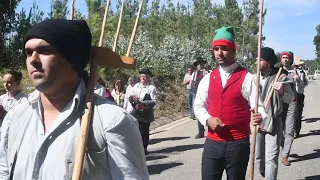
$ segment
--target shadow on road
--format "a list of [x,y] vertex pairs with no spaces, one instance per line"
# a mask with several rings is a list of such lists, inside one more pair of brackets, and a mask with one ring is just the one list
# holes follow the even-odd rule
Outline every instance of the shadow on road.
[[320,130],[313,130],[309,131],[309,133],[305,134],[303,134],[299,135],[299,138],[304,137],[316,135],[320,135]]
[[167,130],[159,130],[161,131],[156,131],[149,134],[151,135],[161,133],[161,132],[165,132]]
[[167,158],[169,156],[161,155],[157,155],[151,156],[153,155],[148,155],[147,157],[146,155],[146,160],[149,161],[161,159]]
[[306,123],[311,123],[316,122],[320,120],[320,118],[309,118],[301,120],[304,121]]
[[196,149],[203,148],[204,144],[193,144],[189,145],[184,145],[173,147],[162,149],[154,151],[150,151],[150,153],[164,153],[179,152],[184,152],[184,151]]
[[173,163],[157,164],[148,166],[148,170],[150,175],[155,174],[159,174],[164,171],[175,167],[183,165],[183,163],[177,162],[171,162]]
[[316,149],[314,153],[308,154],[301,156],[300,156],[296,154],[292,154],[289,156],[296,159],[289,161],[292,162],[297,162],[309,160],[314,159],[320,158],[320,149]]
[[181,140],[186,139],[191,137],[168,137],[166,138],[159,138],[151,139],[149,143],[151,146],[151,144],[155,144],[163,141],[170,141]]
[[303,180],[319,180],[320,179],[320,175],[314,175],[316,176],[311,176],[305,177],[305,179]]

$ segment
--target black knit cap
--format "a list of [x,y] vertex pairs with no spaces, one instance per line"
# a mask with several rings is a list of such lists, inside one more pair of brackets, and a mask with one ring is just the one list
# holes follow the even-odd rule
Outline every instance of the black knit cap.
[[263,47],[261,50],[261,58],[267,61],[271,62],[272,65],[275,65],[277,62],[277,56],[275,54],[274,50],[271,48],[267,47]]
[[49,19],[36,24],[29,28],[26,34],[24,41],[24,46],[28,40],[35,38],[42,39],[46,41],[56,49],[61,55],[65,57],[68,62],[73,65],[73,66],[77,72],[82,72],[85,67],[88,64],[91,52],[91,46],[92,36],[89,28],[85,20],[76,20],[54,19]]
[[193,66],[196,66],[194,67],[199,66],[197,65],[201,63],[205,64],[208,62],[201,57],[197,57],[195,63],[194,61]]
[[149,77],[153,77],[153,75],[150,69],[148,68],[142,68],[139,72],[139,74],[145,74],[151,76]]

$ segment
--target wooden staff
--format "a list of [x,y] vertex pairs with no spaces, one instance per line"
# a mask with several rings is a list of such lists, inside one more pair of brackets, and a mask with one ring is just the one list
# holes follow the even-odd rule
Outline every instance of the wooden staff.
[[121,26],[123,12],[124,6],[124,0],[122,0],[122,4],[120,13],[118,25],[115,37],[115,39],[113,47],[113,51],[115,52],[116,51],[117,41],[118,43],[119,34]]
[[106,6],[105,10],[104,17],[101,29],[102,29],[99,41],[99,47],[102,47],[103,45],[104,33],[107,20],[107,16],[109,8],[110,2],[110,0],[108,0]]
[[[88,84],[86,100],[86,106],[84,114],[82,115],[81,122],[81,127],[80,132],[79,141],[75,157],[74,169],[73,170],[72,180],[79,180],[81,179],[83,163],[85,151],[86,148],[89,131],[90,124],[92,115],[93,100],[94,94],[94,87],[96,82],[97,72],[97,62],[91,59],[90,64],[90,74]],[[109,0],[108,1],[103,21],[100,39],[99,42],[99,47],[101,47],[103,43],[103,38],[104,30],[106,22],[107,14],[108,14]]]
[[126,57],[129,57],[132,47],[134,40],[135,35],[137,28],[138,24],[142,9],[144,0],[141,0],[141,1],[138,13],[135,24],[133,30],[130,42],[127,50]]
[[[270,105],[271,99],[272,97],[274,92],[274,88],[272,88],[267,98],[266,105],[266,110],[267,112],[269,108],[271,104]],[[278,81],[282,71],[282,67],[280,67],[278,71],[274,81],[273,82],[273,83]]]
[[74,14],[74,1],[76,0],[72,0],[71,10],[70,15],[70,20],[73,20]]
[[[260,75],[260,68],[261,50],[262,32],[262,24],[263,6],[264,0],[261,0],[260,5],[260,11],[259,26],[259,30],[258,49],[258,58],[257,65],[256,84],[256,95],[255,110],[254,108],[256,114],[258,112],[259,98]],[[258,126],[254,126],[254,130],[252,133],[251,154],[250,152],[250,180],[253,180],[254,178],[254,166],[255,154],[256,140],[257,130]]]

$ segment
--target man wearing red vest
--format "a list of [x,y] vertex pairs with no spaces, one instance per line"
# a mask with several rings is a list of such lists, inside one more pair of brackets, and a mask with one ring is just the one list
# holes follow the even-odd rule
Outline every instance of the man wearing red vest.
[[234,42],[235,38],[233,28],[225,26],[216,30],[216,34],[212,43],[212,50],[215,58],[219,65],[219,67],[215,69],[209,74],[202,79],[199,85],[194,104],[194,111],[197,118],[203,125],[208,126],[208,132],[204,147],[202,159],[202,180],[216,180],[221,179],[224,169],[226,169],[228,179],[244,180],[249,159],[250,149],[249,134],[250,136],[250,122],[254,125],[259,125],[262,119],[267,117],[263,104],[259,101],[258,113],[253,113],[256,99],[256,86],[253,75],[246,70],[235,63],[236,46]]

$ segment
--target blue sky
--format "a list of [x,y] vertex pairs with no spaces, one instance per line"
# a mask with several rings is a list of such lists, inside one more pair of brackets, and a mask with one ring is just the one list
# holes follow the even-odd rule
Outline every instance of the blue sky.
[[[315,28],[320,22],[320,0],[265,0],[264,7],[268,9],[267,14],[263,28],[263,35],[267,37],[263,45],[273,48],[277,52],[285,50],[292,50],[297,56],[301,56],[302,59],[314,59],[315,57],[313,39],[316,34]],[[27,10],[31,8],[34,1],[39,5],[40,9],[49,13],[51,0],[22,0],[17,9],[18,12],[23,8]],[[87,12],[85,0],[75,0],[75,8],[79,8],[81,12]],[[187,3],[191,3],[193,0],[173,0],[173,2]],[[213,3],[223,4],[224,0],[212,0]],[[116,0],[111,0],[111,7],[115,7]],[[239,5],[242,5],[242,0],[238,0]],[[71,6],[71,0],[68,2]]]

